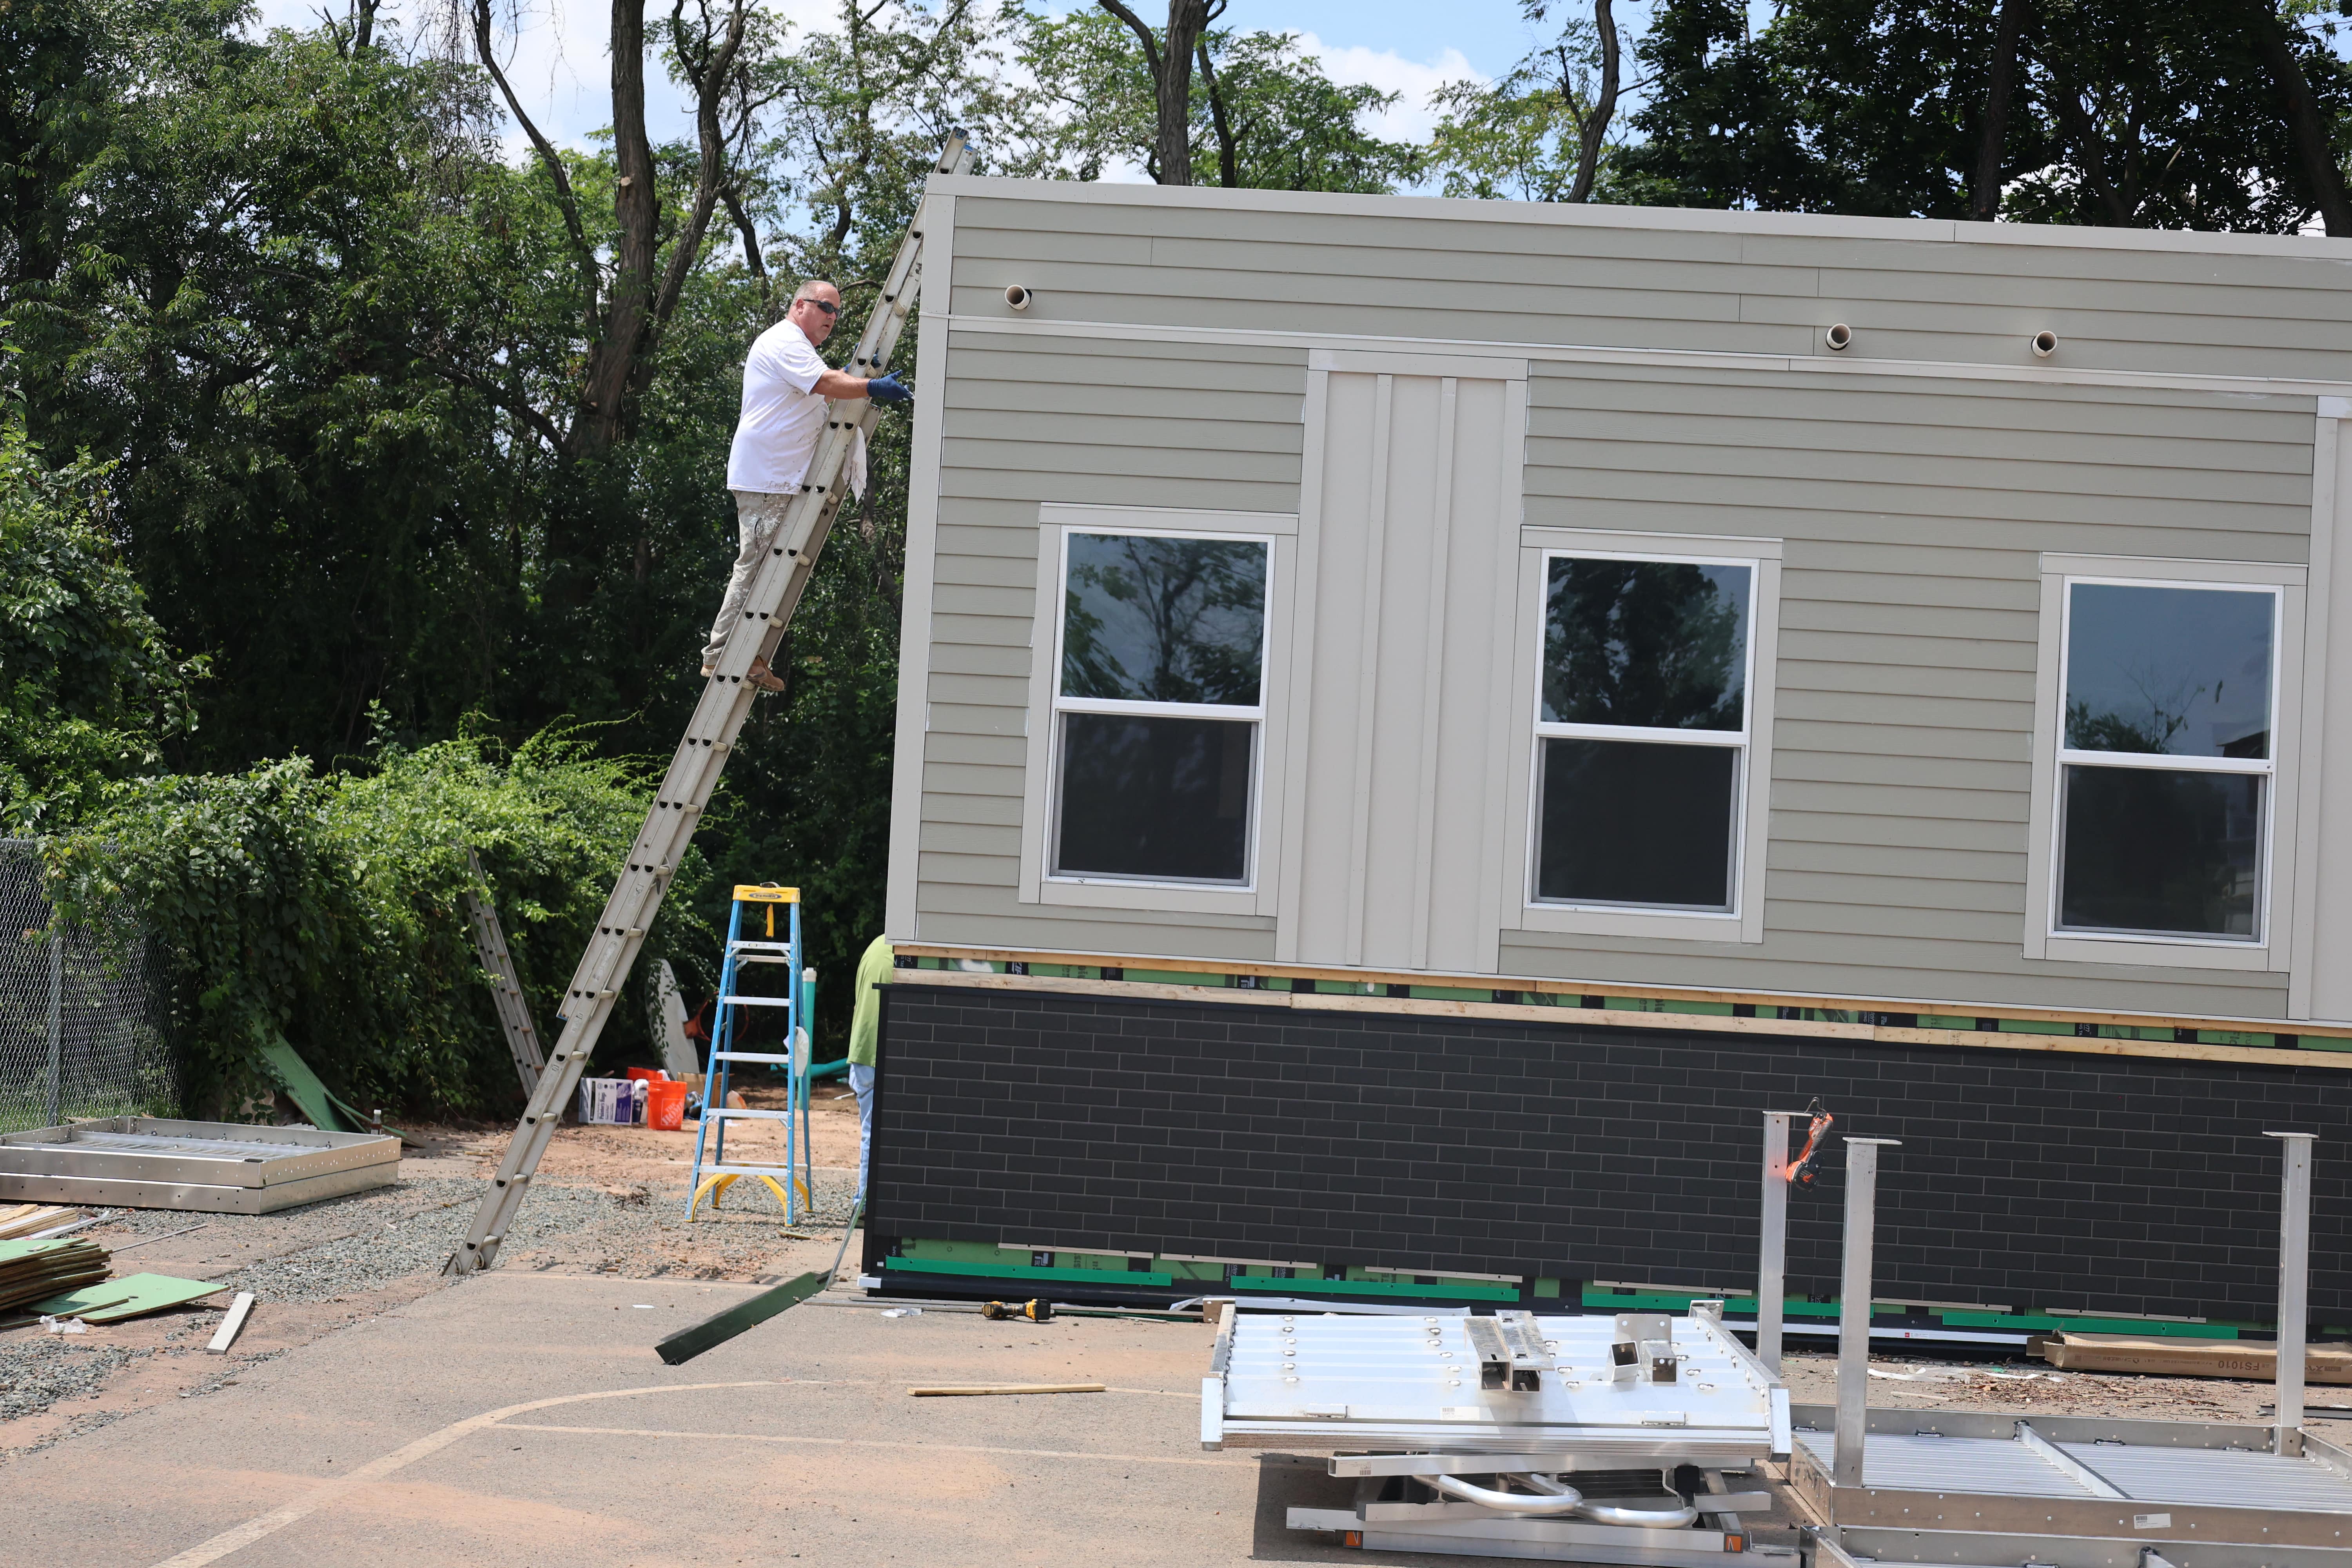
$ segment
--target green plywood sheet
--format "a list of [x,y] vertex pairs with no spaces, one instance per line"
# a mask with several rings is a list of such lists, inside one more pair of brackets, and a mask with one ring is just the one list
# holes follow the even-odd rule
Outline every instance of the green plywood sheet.
[[322,1131],[350,1131],[358,1130],[360,1124],[348,1123],[335,1113],[331,1095],[324,1085],[282,1037],[271,1032],[265,1035],[260,1045],[261,1055],[298,1108]]
[[[260,1052],[297,1107],[322,1131],[369,1131],[370,1118],[331,1092],[283,1037],[272,1032],[265,1037]],[[401,1138],[404,1143],[421,1146],[418,1140],[386,1123],[383,1130]]]
[[229,1289],[226,1284],[204,1282],[150,1273],[143,1273],[100,1282],[27,1305],[26,1310],[56,1317],[73,1316],[96,1324],[126,1319],[177,1306]]

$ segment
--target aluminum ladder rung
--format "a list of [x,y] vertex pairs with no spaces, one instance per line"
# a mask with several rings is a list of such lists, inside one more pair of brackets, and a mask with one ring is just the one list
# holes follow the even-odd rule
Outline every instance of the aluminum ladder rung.
[[706,1163],[701,1168],[701,1175],[738,1175],[768,1176],[791,1180],[800,1180],[798,1173],[785,1167],[757,1165],[718,1164]]
[[793,1003],[791,997],[771,997],[739,995],[723,995],[718,998],[719,1004],[728,1005],[776,1006],[790,1006]]
[[787,942],[746,939],[729,942],[729,951],[737,953],[746,953],[762,952],[789,954],[791,944]]
[[722,1108],[713,1109],[706,1108],[704,1118],[713,1120],[789,1121],[793,1113],[788,1110],[783,1110],[747,1108]]
[[[772,553],[754,576],[742,624],[706,683],[581,959],[562,992],[562,1028],[492,1182],[445,1271],[459,1277],[491,1267],[574,1092],[627,976],[751,710],[757,690],[745,679],[754,659],[772,658],[797,613],[845,495],[840,479],[855,444],[881,416],[871,402],[828,405],[826,427],[798,493],[788,505]],[[871,376],[887,372],[922,280],[924,208],[919,205],[894,256],[849,361],[851,374]],[[932,167],[942,175],[960,175],[971,168],[971,151],[960,132],[950,134]]]
[[709,1059],[715,1061],[756,1062],[776,1065],[787,1065],[793,1060],[789,1054],[757,1053],[719,1050],[709,1053]]

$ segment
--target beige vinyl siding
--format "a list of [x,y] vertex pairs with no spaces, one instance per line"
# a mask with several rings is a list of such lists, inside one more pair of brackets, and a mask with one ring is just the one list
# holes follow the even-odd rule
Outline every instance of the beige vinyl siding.
[[[2352,275],[2317,247],[2088,236],[2063,245],[1961,226],[1715,215],[1532,212],[1491,205],[1170,193],[1079,201],[1051,186],[958,180],[945,382],[937,540],[927,636],[906,657],[929,659],[916,911],[922,941],[1121,955],[1274,960],[1276,919],[1020,903],[1021,828],[1034,639],[1053,633],[1036,594],[1041,502],[1280,512],[1299,510],[1307,348],[1234,342],[1222,330],[1448,345],[1557,345],[1835,359],[1835,372],[1655,360],[1613,364],[1529,355],[1522,521],[1540,527],[1782,541],[1778,660],[1760,942],[1643,939],[1502,930],[1497,974],[1925,1000],[2263,1016],[2287,1012],[2286,974],[2026,960],[2022,952],[2042,552],[2303,563],[2311,556],[2315,398],[2299,393],[2192,391],[2041,380],[2024,340],[2044,327],[2062,336],[2055,369],[2311,379],[2352,378]],[[1032,331],[1039,321],[1186,329],[1176,342]],[[1874,359],[2000,367],[1998,379],[1909,363],[1854,375]],[[1833,320],[1853,325],[1855,347],[1832,357],[1820,333]],[[1347,803],[1318,796],[1303,815],[1328,829]],[[1511,823],[1506,852],[1515,881],[1528,825]],[[1036,291],[1026,313],[1004,306],[1007,283]]]
[[2221,375],[2343,377],[2352,347],[2352,303],[2336,258],[2312,247],[2141,248],[1973,225],[1834,222],[1843,235],[1734,231],[1746,215],[1671,214],[1672,226],[1646,227],[1639,212],[1533,208],[1496,203],[1401,202],[1377,216],[1347,199],[1293,201],[1291,210],[1057,199],[1053,188],[959,181],[953,307],[959,315],[1010,316],[1002,291],[1012,282],[1038,290],[1028,318],[1387,335],[1465,342],[1576,344],[1794,355],[1827,354],[1821,330],[1844,321],[1857,335],[1843,357],[2032,364],[2025,340],[2044,328],[2059,332],[2066,365]]
[[[1826,386],[1785,374],[1690,373],[1549,365],[1531,380],[1528,521],[1563,526],[1785,538],[1764,943],[1678,961],[1612,944],[1608,976],[1629,980],[2082,1006],[2105,989],[2116,1005],[2158,1011],[2282,1013],[2286,977],[2025,962],[2021,954],[2042,552],[2302,562],[2308,552],[2313,401],[1900,377]],[[1506,933],[1505,968],[1562,977],[1593,972],[1593,941]],[[2097,983],[2130,980],[2129,998]]]
[[1198,914],[1120,914],[1019,903],[1021,824],[1029,726],[1049,721],[1028,710],[1033,638],[1054,635],[1036,605],[1039,504],[1056,501],[1288,512],[1297,507],[1306,353],[1297,350],[1204,351],[1191,345],[1063,342],[959,331],[949,343],[937,552],[934,556],[917,894],[927,940],[1261,959],[1271,956],[1273,921]]

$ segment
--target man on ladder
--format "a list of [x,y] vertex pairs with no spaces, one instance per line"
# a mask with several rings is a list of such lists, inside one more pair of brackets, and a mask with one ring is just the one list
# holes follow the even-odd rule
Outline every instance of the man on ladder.
[[[727,482],[739,508],[740,552],[701,661],[703,678],[710,678],[742,613],[754,579],[801,485],[826,423],[828,401],[869,398],[883,405],[908,403],[913,394],[891,374],[867,380],[828,368],[816,352],[835,326],[842,301],[832,282],[812,279],[800,285],[784,319],[756,338],[745,363],[740,417],[730,452]],[[745,680],[764,690],[780,691],[784,686],[762,659],[754,662]],[[852,457],[851,488],[863,489],[862,446]]]
[[[817,410],[815,444],[765,558],[737,574],[748,583],[736,617],[762,628],[755,649],[732,647],[730,624],[719,626],[722,649],[636,837],[631,843],[596,928],[563,994],[562,1032],[479,1205],[444,1269],[461,1278],[493,1266],[614,1006],[702,814],[709,805],[760,685],[749,678],[789,625],[810,579],[840,505],[842,479],[876,408]],[[875,305],[849,358],[852,367],[883,373],[919,295],[926,197],[877,289]],[[960,131],[950,132],[933,170],[939,175],[960,175],[971,168],[971,152]],[[861,398],[892,380],[879,374],[870,383],[843,373]],[[821,375],[809,384],[820,396],[827,384]],[[824,303],[835,305],[838,294],[827,287]]]

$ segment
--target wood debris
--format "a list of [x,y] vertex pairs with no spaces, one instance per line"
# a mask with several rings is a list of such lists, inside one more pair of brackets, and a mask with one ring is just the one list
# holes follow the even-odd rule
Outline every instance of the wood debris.
[[[2053,1365],[2069,1370],[2149,1373],[2160,1375],[2273,1381],[2277,1373],[2277,1352],[2273,1343],[2215,1339],[2131,1336],[2112,1334],[2066,1333],[2037,1345],[2037,1353]],[[2309,1384],[2352,1385],[2352,1348],[2310,1346],[2306,1352],[2305,1381]]]
[[0,1240],[14,1240],[34,1237],[42,1231],[86,1218],[86,1211],[72,1207],[29,1203],[0,1208]]
[[110,1253],[95,1243],[80,1237],[64,1237],[43,1240],[25,1239],[0,1241],[0,1310],[41,1300],[107,1279],[110,1270]]

